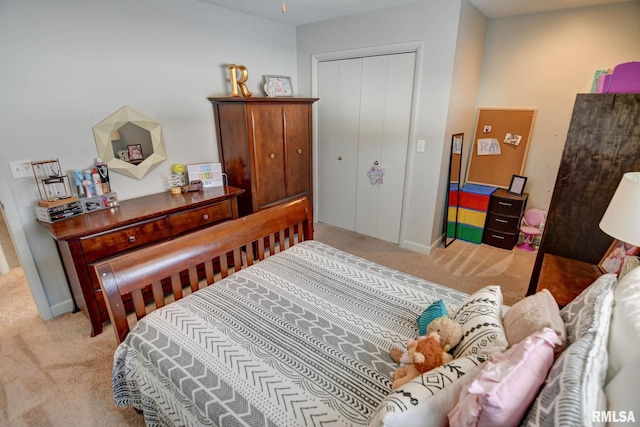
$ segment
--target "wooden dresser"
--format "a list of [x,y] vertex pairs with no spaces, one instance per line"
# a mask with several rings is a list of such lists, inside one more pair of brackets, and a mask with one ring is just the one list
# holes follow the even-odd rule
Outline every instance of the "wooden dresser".
[[[75,303],[89,318],[91,323],[91,337],[100,334],[103,328],[103,322],[108,321],[109,317],[102,292],[91,266],[101,260],[153,243],[169,240],[177,236],[230,219],[238,217],[237,197],[243,193],[242,189],[231,187],[212,187],[201,191],[173,195],[167,192],[121,201],[120,206],[86,214],[55,223],[41,223],[56,240]],[[130,301],[125,301],[125,307],[129,309]]]
[[490,199],[482,242],[492,246],[512,250],[518,241],[521,219],[525,209],[528,197],[528,193],[524,193],[520,196],[508,193],[505,189],[498,189],[492,194]]
[[312,105],[316,98],[235,98],[209,98],[213,106],[221,159],[229,184],[245,190],[245,194],[238,199],[240,217],[288,200],[304,196],[312,203]]

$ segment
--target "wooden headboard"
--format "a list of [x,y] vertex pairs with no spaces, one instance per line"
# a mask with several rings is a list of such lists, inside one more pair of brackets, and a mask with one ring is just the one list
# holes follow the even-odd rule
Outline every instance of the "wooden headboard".
[[299,242],[313,239],[313,225],[311,208],[307,199],[303,198],[286,203],[237,219],[217,225],[165,242],[150,246],[98,263],[93,267],[98,278],[118,343],[122,342],[128,333],[130,328],[123,299],[132,299],[138,321],[153,309],[165,306],[165,297],[172,295],[175,300],[181,299],[185,288],[193,292],[227,276],[232,272],[246,267]]

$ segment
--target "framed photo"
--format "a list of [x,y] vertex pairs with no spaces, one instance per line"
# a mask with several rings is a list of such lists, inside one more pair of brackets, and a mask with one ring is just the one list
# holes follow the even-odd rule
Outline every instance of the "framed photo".
[[129,161],[135,162],[136,161],[140,161],[144,160],[143,154],[142,151],[141,144],[136,144],[132,145],[128,145],[127,147],[128,149]]
[[517,175],[513,175],[511,181],[508,191],[508,193],[520,196],[523,194],[525,186],[527,179],[527,177]]
[[265,83],[264,87],[266,95],[269,97],[292,97],[293,93],[291,81],[291,77],[287,76],[265,75]]
[[622,269],[624,262],[626,256],[637,256],[640,252],[640,247],[639,247],[614,239],[613,243],[610,246],[598,265],[599,269],[604,273],[614,273],[619,275]]

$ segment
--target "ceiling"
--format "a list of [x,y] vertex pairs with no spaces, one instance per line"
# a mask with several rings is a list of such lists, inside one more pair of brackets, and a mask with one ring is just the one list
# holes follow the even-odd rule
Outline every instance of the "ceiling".
[[[356,14],[412,3],[422,2],[427,0],[201,0],[199,1],[254,15],[295,26]],[[490,19],[508,16],[582,7],[639,0],[468,0]],[[286,14],[281,11],[283,1],[286,6]]]

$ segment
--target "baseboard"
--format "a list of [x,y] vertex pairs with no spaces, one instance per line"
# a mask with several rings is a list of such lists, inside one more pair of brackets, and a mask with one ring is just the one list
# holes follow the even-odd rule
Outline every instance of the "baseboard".
[[68,313],[73,312],[75,307],[72,299],[69,299],[49,307],[53,316],[54,317],[55,317]]
[[436,244],[431,246],[427,246],[406,240],[405,240],[400,243],[400,247],[408,250],[426,255],[430,255],[433,249],[439,245]]

